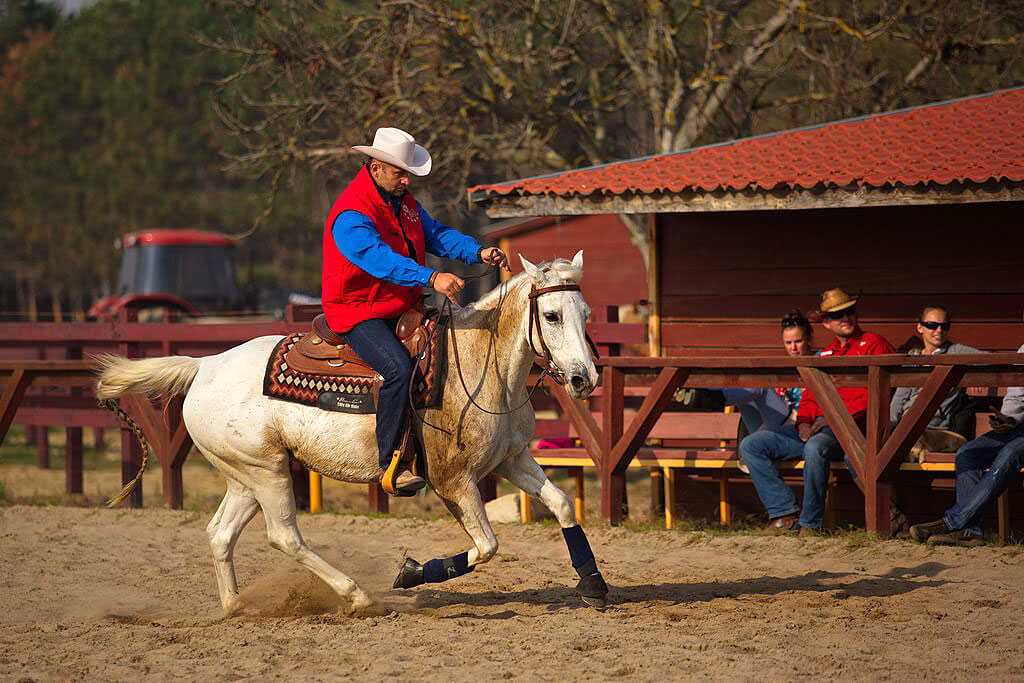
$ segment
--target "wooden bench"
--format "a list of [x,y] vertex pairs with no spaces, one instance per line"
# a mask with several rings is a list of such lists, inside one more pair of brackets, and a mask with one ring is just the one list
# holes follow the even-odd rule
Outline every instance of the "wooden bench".
[[[676,489],[676,473],[693,471],[711,475],[719,481],[719,519],[722,526],[732,523],[730,480],[740,473],[736,439],[740,414],[728,408],[722,413],[688,412],[667,412],[662,415],[650,432],[646,446],[640,449],[628,467],[648,469],[653,477],[661,477],[663,486],[665,528],[670,529],[675,525]],[[540,466],[547,468],[565,468],[575,484],[575,512],[577,521],[583,524],[585,503],[584,468],[596,466],[587,451],[579,445],[578,435],[568,420],[538,418],[535,435],[541,438],[573,438],[576,446],[567,448],[531,448],[531,453]],[[926,453],[923,462],[905,462],[900,464],[899,471],[926,473],[949,477],[955,472],[955,453]],[[1006,542],[1010,536],[1009,491],[998,498],[997,513],[1000,537]],[[803,469],[803,460],[777,462],[776,467],[783,473],[796,474]],[[826,527],[832,527],[834,518],[834,496],[829,495],[826,505]],[[530,522],[529,503],[522,493],[522,522]],[[977,417],[977,434],[987,432],[987,419],[980,413]],[[847,471],[846,463],[840,460],[832,463],[832,471]],[[632,411],[626,411],[626,420],[632,419]],[[830,490],[836,485],[833,475]]]

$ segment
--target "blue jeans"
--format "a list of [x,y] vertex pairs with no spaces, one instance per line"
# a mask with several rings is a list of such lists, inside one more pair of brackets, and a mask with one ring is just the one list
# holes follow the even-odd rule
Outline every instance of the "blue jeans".
[[956,484],[957,504],[944,513],[944,520],[948,527],[955,530],[962,529],[979,536],[983,535],[982,523],[983,511],[986,506],[997,499],[1018,476],[1024,461],[1024,421],[1009,432],[1001,435],[990,431],[961,447],[956,454]]
[[782,425],[790,415],[790,409],[788,403],[774,389],[766,388],[748,389],[726,388],[720,390],[724,395],[726,404],[739,407],[743,422],[750,433],[755,432],[763,426],[767,429],[774,429]]
[[385,470],[390,463],[408,406],[408,393],[413,371],[412,358],[394,333],[394,321],[371,319],[358,324],[344,336],[346,341],[364,361],[385,379],[379,392],[376,414],[376,436],[380,467]]
[[[800,440],[795,425],[785,425],[777,429],[758,432],[747,437],[740,443],[740,452],[748,468],[757,492],[771,519],[794,514],[801,510],[800,525],[819,529],[823,522],[830,467],[830,462],[842,457],[841,448],[831,429],[826,427],[808,439],[806,443]],[[804,495],[802,512],[792,490],[786,485],[774,464],[777,461],[797,460],[804,459]]]

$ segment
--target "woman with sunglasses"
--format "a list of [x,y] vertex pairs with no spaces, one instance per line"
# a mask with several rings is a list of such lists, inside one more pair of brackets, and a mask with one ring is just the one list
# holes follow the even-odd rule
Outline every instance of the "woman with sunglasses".
[[[916,328],[923,343],[923,348],[910,350],[909,355],[980,353],[978,349],[962,344],[950,342],[948,337],[951,324],[948,310],[941,305],[929,304],[921,310]],[[964,388],[954,387],[943,401],[929,423],[927,428],[953,431],[966,438],[972,436],[966,432],[965,425],[957,424],[956,418],[966,406],[967,398]],[[899,387],[894,393],[890,406],[890,422],[894,428],[921,392],[921,387]]]
[[[726,405],[738,407],[742,418],[742,424],[739,439],[761,429],[775,429],[795,417],[801,394],[801,388],[776,389],[766,388],[747,389],[739,388],[720,389],[681,389],[676,394],[676,400],[683,405],[697,410],[720,411]],[[794,309],[781,319],[781,328],[783,345],[788,355],[795,357],[813,354],[812,328],[808,320],[798,309]]]

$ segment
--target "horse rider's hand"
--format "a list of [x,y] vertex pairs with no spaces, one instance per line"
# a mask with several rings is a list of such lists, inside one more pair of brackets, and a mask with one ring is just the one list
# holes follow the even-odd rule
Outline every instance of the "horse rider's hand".
[[507,258],[503,251],[496,247],[488,247],[481,250],[480,254],[481,262],[500,267],[508,272],[511,272],[509,263]]
[[812,435],[811,424],[806,422],[801,422],[797,424],[797,428],[798,436],[800,440],[806,442]]
[[456,298],[457,294],[464,288],[464,281],[454,274],[442,272],[437,272],[433,280],[433,288],[437,291],[443,294],[454,304],[458,305]]

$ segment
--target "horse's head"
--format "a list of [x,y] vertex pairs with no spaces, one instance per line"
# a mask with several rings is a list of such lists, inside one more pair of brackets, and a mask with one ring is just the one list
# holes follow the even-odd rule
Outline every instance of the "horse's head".
[[537,266],[520,256],[527,278],[532,282],[530,314],[528,324],[528,340],[535,352],[545,358],[564,382],[567,393],[575,399],[586,398],[596,386],[598,377],[586,338],[585,324],[591,310],[584,300],[577,284],[583,273],[583,252],[579,250],[571,262],[564,259],[557,259],[551,263]]

